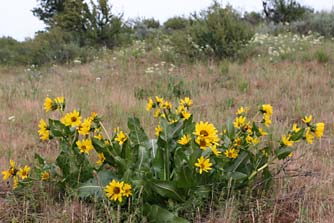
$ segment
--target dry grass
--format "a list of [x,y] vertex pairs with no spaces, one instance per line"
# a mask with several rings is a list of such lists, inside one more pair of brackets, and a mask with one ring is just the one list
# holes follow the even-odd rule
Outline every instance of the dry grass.
[[[271,103],[274,108],[273,133],[281,133],[305,115],[312,114],[317,121],[324,121],[326,125],[326,136],[317,144],[301,146],[289,166],[277,176],[274,192],[270,197],[254,201],[249,210],[243,213],[235,209],[233,199],[215,213],[213,222],[332,222],[334,206],[333,173],[334,165],[332,160],[333,152],[332,124],[333,120],[334,70],[334,64],[321,64],[317,62],[291,62],[269,63],[261,59],[251,60],[241,65],[234,63],[229,65],[228,74],[221,74],[219,65],[212,63],[202,63],[182,65],[169,72],[169,65],[160,66],[159,71],[149,74],[144,72],[147,68],[159,63],[159,59],[152,60],[115,58],[113,55],[86,65],[45,67],[37,71],[28,71],[23,68],[0,68],[0,95],[0,170],[7,167],[9,158],[13,158],[23,164],[33,162],[34,152],[45,154],[52,160],[57,151],[54,145],[40,143],[36,132],[39,119],[46,117],[41,107],[45,96],[65,96],[69,110],[79,107],[86,116],[91,110],[103,114],[107,128],[111,131],[116,125],[126,129],[127,117],[134,114],[140,118],[144,126],[152,136],[154,121],[145,110],[146,100],[139,100],[135,91],[152,92],[156,95],[167,95],[171,93],[167,83],[178,83],[182,81],[194,100],[194,108],[195,120],[206,120],[221,124],[241,105],[248,106],[255,110],[258,104],[264,102]],[[29,204],[22,197],[17,200],[10,193],[7,185],[2,182],[0,186],[0,218],[15,222],[28,222],[35,218],[42,222],[94,222],[94,207],[75,201],[56,202],[46,195],[40,200],[36,200],[36,204]],[[27,214],[31,209],[39,211],[34,214]],[[242,213],[241,218],[237,213]]]

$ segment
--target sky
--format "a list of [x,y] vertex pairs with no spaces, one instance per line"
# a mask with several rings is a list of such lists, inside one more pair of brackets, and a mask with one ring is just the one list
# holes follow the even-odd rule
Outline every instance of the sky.
[[[152,18],[159,19],[162,23],[172,16],[186,16],[195,11],[199,11],[209,6],[214,1],[210,0],[110,0],[113,6],[113,13],[123,13],[125,18]],[[35,32],[44,29],[44,24],[35,17],[33,15],[31,11],[37,4],[37,0],[0,0],[0,37],[5,36],[10,36],[22,42],[27,37],[33,37]],[[262,7],[262,0],[217,0],[224,4],[229,3],[236,9],[242,12],[249,11],[261,11]],[[299,0],[297,1],[303,5],[310,6],[316,10],[331,10],[334,5],[334,0]]]

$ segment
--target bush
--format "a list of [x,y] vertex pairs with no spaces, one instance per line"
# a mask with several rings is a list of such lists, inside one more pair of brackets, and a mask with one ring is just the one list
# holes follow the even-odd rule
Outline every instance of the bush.
[[250,40],[253,35],[253,32],[249,24],[241,19],[240,15],[230,7],[223,8],[217,3],[215,3],[206,10],[201,12],[199,16],[196,13],[190,21],[191,25],[187,29],[187,31],[181,31],[174,34],[172,38],[178,52],[179,53],[187,56],[191,59],[205,57],[212,57],[218,59],[235,57],[237,52],[244,44]]
[[294,22],[290,25],[292,30],[301,34],[306,34],[310,32],[310,31],[318,33],[323,36],[328,37],[333,37],[334,35],[334,11],[329,12],[325,11],[314,13],[308,15],[304,20]]
[[168,19],[164,24],[164,28],[167,30],[182,30],[186,28],[189,24],[189,20],[185,18],[179,17],[175,17]]

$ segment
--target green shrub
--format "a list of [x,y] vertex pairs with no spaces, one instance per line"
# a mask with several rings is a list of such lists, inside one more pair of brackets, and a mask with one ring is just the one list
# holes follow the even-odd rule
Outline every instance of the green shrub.
[[179,17],[175,17],[168,19],[164,24],[164,28],[167,30],[184,30],[189,24],[189,20],[185,18]]
[[330,58],[326,51],[325,51],[321,49],[320,49],[315,52],[315,56],[316,60],[320,63],[325,63],[329,62]]

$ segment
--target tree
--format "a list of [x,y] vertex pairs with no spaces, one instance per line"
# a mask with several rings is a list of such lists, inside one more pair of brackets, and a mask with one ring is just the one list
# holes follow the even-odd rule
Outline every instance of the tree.
[[312,12],[312,9],[306,7],[301,5],[295,0],[263,0],[263,10],[265,14],[267,19],[275,23],[281,23],[290,22],[303,18],[304,15],[308,12]]
[[63,12],[64,12],[66,0],[37,0],[38,4],[38,6],[34,8],[33,7],[32,13],[33,11],[33,15],[37,17],[47,25],[51,27],[54,21],[54,16]]

